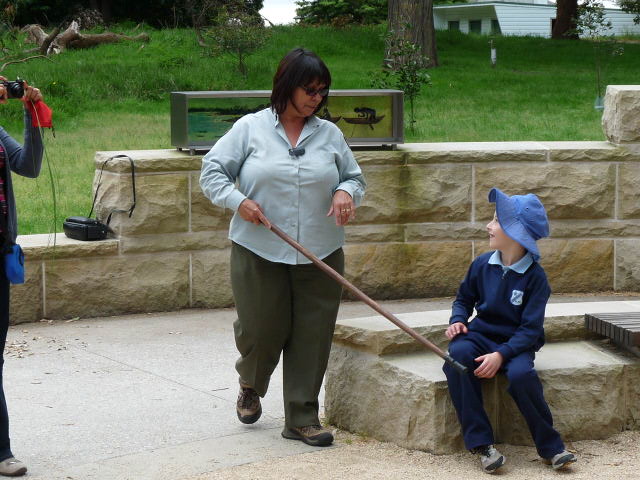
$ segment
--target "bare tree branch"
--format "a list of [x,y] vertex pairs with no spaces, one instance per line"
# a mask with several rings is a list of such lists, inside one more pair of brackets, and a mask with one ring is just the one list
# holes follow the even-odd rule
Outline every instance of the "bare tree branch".
[[41,45],[46,39],[47,35],[39,24],[31,24],[25,26],[20,30],[27,33],[27,42],[34,43]]
[[0,72],[4,70],[7,66],[12,64],[23,63],[30,60],[38,58],[44,58],[50,61],[52,61],[51,59],[44,55],[37,55],[18,60],[10,61],[3,64],[0,68]]
[[49,47],[55,38],[56,38],[60,31],[60,27],[57,27],[45,38],[40,47],[40,52],[42,55],[46,55],[48,51]]

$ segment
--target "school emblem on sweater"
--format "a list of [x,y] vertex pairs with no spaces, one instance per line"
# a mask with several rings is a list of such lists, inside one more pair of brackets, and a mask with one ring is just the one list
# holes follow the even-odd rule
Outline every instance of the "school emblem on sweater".
[[510,300],[512,304],[517,306],[522,304],[523,295],[523,291],[515,290],[513,290],[511,296],[511,300]]

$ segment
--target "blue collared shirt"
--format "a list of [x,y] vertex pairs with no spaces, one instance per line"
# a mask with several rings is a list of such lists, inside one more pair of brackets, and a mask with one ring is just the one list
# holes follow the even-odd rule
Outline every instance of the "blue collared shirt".
[[335,225],[335,217],[327,217],[334,192],[339,189],[349,193],[357,206],[361,203],[366,183],[358,165],[340,130],[332,123],[313,116],[308,118],[300,135],[296,148],[304,148],[304,154],[295,157],[288,152],[292,147],[278,116],[268,108],[240,118],[203,158],[200,182],[203,192],[215,205],[235,211],[229,230],[229,238],[267,260],[290,264],[311,263],[306,258],[262,225],[255,225],[242,219],[236,210],[247,197],[258,203],[269,220],[320,258],[324,258],[344,244],[344,228]]
[[491,256],[488,261],[489,264],[498,265],[502,267],[504,274],[508,270],[512,270],[523,275],[526,271],[533,262],[533,258],[528,250],[522,258],[512,265],[506,266],[502,263],[500,250],[496,250]]

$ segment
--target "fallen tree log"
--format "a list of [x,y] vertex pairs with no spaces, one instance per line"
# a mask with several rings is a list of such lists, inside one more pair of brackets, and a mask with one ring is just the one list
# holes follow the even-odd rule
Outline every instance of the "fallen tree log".
[[117,43],[123,41],[135,41],[148,42],[150,39],[148,34],[144,33],[134,36],[130,36],[109,32],[105,32],[107,33],[79,35],[78,38],[72,40],[66,45],[71,49],[76,49],[91,48],[102,44]]
[[104,44],[108,44],[129,41],[147,42],[151,39],[148,34],[144,33],[134,36],[130,36],[112,32],[108,32],[97,34],[82,34],[79,30],[79,24],[74,21],[60,34],[60,28],[56,28],[49,35],[44,31],[40,25],[27,25],[23,29],[28,35],[27,40],[38,45],[42,55],[58,54],[67,49],[81,49],[92,48]]

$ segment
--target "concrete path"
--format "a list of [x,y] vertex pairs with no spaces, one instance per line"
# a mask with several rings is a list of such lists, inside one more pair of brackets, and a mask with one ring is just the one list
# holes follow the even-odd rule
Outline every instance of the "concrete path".
[[[241,464],[318,451],[299,442],[282,439],[280,435],[283,415],[280,369],[274,374],[269,393],[263,402],[264,415],[256,425],[246,427],[237,421],[234,405],[237,393],[237,375],[234,369],[236,355],[232,333],[233,309],[217,310],[190,310],[178,312],[25,324],[10,328],[5,355],[4,383],[10,410],[12,449],[29,467],[29,478],[47,480],[125,480],[176,480]],[[452,299],[385,302],[386,307],[395,313],[448,309]],[[361,303],[344,303],[339,314],[342,319],[371,315],[371,310]],[[570,302],[627,299],[617,297],[557,297],[554,301]]]

